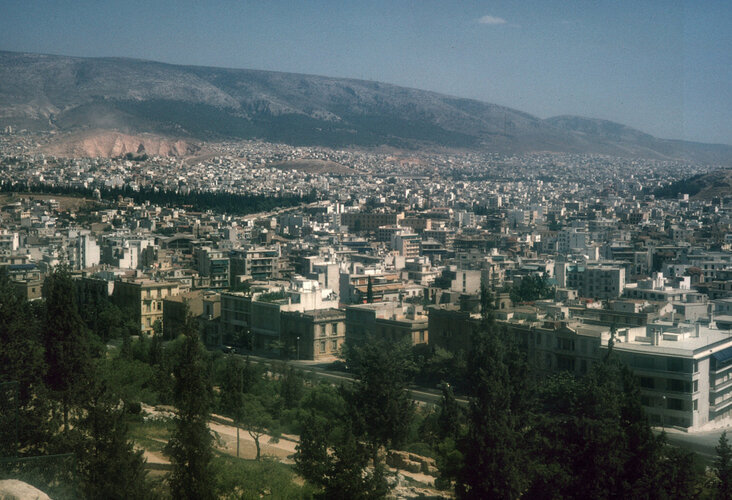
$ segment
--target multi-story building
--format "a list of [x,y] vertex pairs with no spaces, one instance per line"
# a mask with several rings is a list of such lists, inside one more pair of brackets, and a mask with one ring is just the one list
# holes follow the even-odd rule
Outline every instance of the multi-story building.
[[232,283],[236,283],[240,281],[240,277],[245,276],[250,277],[255,280],[264,280],[278,278],[279,262],[281,258],[281,251],[279,245],[268,247],[252,247],[240,250],[235,250],[230,253]]
[[202,247],[196,249],[194,253],[194,260],[197,266],[197,269],[202,276],[210,278],[210,288],[228,288],[230,283],[230,260],[226,251],[222,250],[213,249],[209,247]]
[[298,359],[315,360],[334,357],[339,354],[346,337],[345,332],[345,312],[339,309],[329,309],[302,311],[282,311],[281,316],[281,324],[282,340],[293,355]]
[[367,302],[369,286],[369,281],[373,298],[373,302],[398,301],[404,289],[404,283],[401,281],[398,273],[388,273],[356,274],[340,273],[340,302],[348,304],[363,303]]
[[119,280],[114,283],[113,301],[122,311],[132,315],[133,319],[139,324],[142,333],[148,335],[153,334],[155,322],[160,321],[163,328],[163,299],[179,294],[178,283],[163,281],[156,281],[148,279],[132,279],[130,280]]
[[[613,350],[633,371],[638,378],[641,388],[641,402],[651,423],[655,425],[680,427],[686,429],[698,428],[710,422],[729,417],[732,413],[732,337],[726,332],[698,325],[676,325],[668,323],[648,325],[646,335],[626,336],[614,344]],[[603,340],[603,349],[607,349],[607,340]]]
[[346,340],[350,346],[364,341],[370,336],[381,339],[398,342],[406,341],[414,345],[428,343],[428,318],[421,307],[412,304],[406,305],[395,303],[384,302],[371,304],[359,304],[346,307]]
[[354,212],[352,213],[343,213],[341,216],[341,224],[348,226],[349,230],[354,232],[363,231],[375,232],[381,226],[399,225],[400,221],[404,218],[404,213],[386,212]]
[[392,248],[401,256],[408,258],[414,258],[419,257],[421,239],[418,234],[402,231],[393,235],[391,240]]
[[625,288],[625,268],[619,266],[600,264],[570,263],[559,262],[555,268],[555,273],[559,286],[577,290],[580,297],[602,299],[611,299],[619,297]]

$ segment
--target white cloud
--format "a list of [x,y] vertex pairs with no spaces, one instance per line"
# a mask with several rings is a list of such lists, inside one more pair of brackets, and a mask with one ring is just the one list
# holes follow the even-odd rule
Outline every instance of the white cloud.
[[497,25],[506,24],[507,22],[506,20],[500,17],[497,17],[489,15],[486,15],[478,19],[479,24],[493,25]]

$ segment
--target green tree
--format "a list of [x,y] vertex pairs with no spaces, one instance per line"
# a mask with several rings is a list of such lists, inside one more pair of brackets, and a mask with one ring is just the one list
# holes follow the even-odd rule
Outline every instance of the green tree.
[[347,349],[347,361],[353,368],[356,380],[352,388],[344,392],[356,435],[368,443],[371,457],[375,467],[379,466],[379,449],[384,446],[387,450],[401,444],[406,437],[414,414],[414,405],[407,391],[413,375],[414,369],[411,359],[409,347],[406,343],[391,343],[384,341],[371,339],[362,345]]
[[256,450],[256,460],[260,460],[261,456],[261,438],[268,433],[274,434],[275,439],[277,434],[276,422],[271,413],[267,410],[258,397],[249,393],[243,395],[244,402],[241,423],[255,442]]
[[171,438],[166,447],[166,451],[174,465],[169,481],[173,497],[184,499],[213,499],[214,486],[212,482],[213,476],[211,466],[213,438],[208,428],[208,421],[212,398],[209,368],[204,349],[198,337],[192,317],[188,316],[183,337],[173,369],[174,383],[174,400],[176,408],[175,429]]
[[716,498],[722,500],[732,499],[732,449],[727,438],[726,431],[721,434],[716,450],[717,456],[714,465],[714,469],[717,479]]
[[458,404],[451,386],[447,383],[441,384],[442,396],[438,418],[438,427],[440,439],[450,438],[455,441],[460,437],[462,420],[462,411]]
[[68,269],[58,266],[46,279],[43,286],[46,308],[44,327],[44,336],[45,356],[47,365],[46,382],[52,393],[60,403],[63,418],[64,430],[69,430],[69,413],[72,408],[81,404],[88,398],[95,371],[94,358],[98,357],[100,352],[99,346],[94,344],[90,334],[79,314],[76,303],[73,282]]
[[366,302],[370,304],[374,302],[373,287],[373,282],[371,276],[369,276],[368,279],[367,285]]
[[533,421],[530,448],[535,459],[532,484],[525,494],[533,498],[685,498],[694,494],[697,480],[691,456],[664,445],[664,438],[654,436],[642,410],[638,386],[630,371],[612,356],[602,363],[598,363],[588,375],[579,380],[567,372],[553,377],[540,388]]
[[102,394],[85,407],[84,417],[79,422],[78,429],[83,435],[77,452],[79,477],[82,490],[87,498],[124,499],[140,499],[151,498],[142,451],[135,451],[128,437],[128,430],[124,418],[123,410],[117,408],[112,399]]
[[368,448],[351,432],[352,424],[345,420],[334,435],[328,431],[332,424],[311,415],[304,423],[295,458],[297,469],[308,481],[324,489],[317,498],[341,500],[367,500],[384,498],[388,492],[388,486],[384,476],[384,465],[379,463],[372,471],[367,472],[370,454]]
[[226,358],[223,379],[221,385],[220,406],[223,413],[233,419],[237,434],[237,451],[236,456],[240,457],[240,426],[244,411],[244,364],[240,358],[235,356],[227,356]]
[[524,445],[528,398],[526,364],[514,341],[505,330],[495,326],[492,295],[484,288],[481,293],[482,317],[480,327],[472,334],[472,347],[468,361],[468,386],[471,390],[468,417],[468,432],[458,447],[465,459],[456,483],[456,492],[459,498],[518,498],[528,485],[527,469],[528,457]]
[[285,408],[290,409],[295,408],[299,405],[304,393],[304,378],[301,371],[291,366],[285,365],[282,371],[283,372],[280,381],[280,392]]
[[49,419],[49,402],[44,380],[47,369],[42,341],[41,329],[43,318],[43,311],[17,295],[5,269],[0,267],[0,456],[11,456],[24,452],[32,454],[44,448],[56,423]]

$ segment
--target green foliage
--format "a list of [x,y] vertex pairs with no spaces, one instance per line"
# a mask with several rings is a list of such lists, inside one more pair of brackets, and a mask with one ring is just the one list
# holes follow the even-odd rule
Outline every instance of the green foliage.
[[221,499],[258,500],[263,497],[287,500],[298,500],[312,498],[315,490],[311,485],[307,484],[301,486],[296,483],[295,475],[290,467],[271,460],[252,461],[240,460],[222,456],[214,459],[212,465],[216,490],[216,497]]
[[256,460],[260,460],[261,456],[261,447],[260,440],[262,436],[268,433],[276,436],[278,433],[277,422],[270,411],[266,408],[261,399],[254,395],[249,393],[244,395],[243,400],[243,410],[241,418],[242,425],[254,440],[256,448]]
[[76,303],[73,282],[67,268],[58,267],[46,279],[43,286],[43,294],[46,300],[46,311],[43,329],[44,335],[45,358],[47,366],[45,381],[56,400],[60,402],[64,421],[64,429],[68,431],[69,421],[69,412],[72,406],[79,406],[88,396],[94,376],[94,359],[100,355],[100,346],[95,343],[93,338],[80,316]]
[[527,452],[523,445],[527,426],[526,413],[527,396],[531,393],[527,389],[527,371],[523,357],[512,338],[494,323],[492,297],[485,288],[481,293],[482,311],[481,327],[473,333],[472,348],[468,361],[467,381],[471,391],[470,407],[468,414],[468,432],[458,447],[464,458],[464,463],[458,475],[456,491],[460,498],[518,498],[528,485],[528,478],[525,472],[528,462]]
[[717,456],[714,463],[714,470],[717,479],[716,494],[716,499],[728,499],[732,498],[732,451],[725,431],[721,435],[716,450]]
[[107,360],[101,365],[100,374],[109,392],[113,394],[127,406],[133,403],[143,402],[147,404],[156,404],[159,399],[156,388],[158,375],[153,367],[141,361],[127,359],[120,356]]
[[54,423],[48,416],[49,404],[44,378],[46,373],[46,366],[41,332],[44,310],[32,306],[17,295],[4,269],[0,269],[0,456],[14,456],[22,450],[29,454],[42,448],[51,434]]
[[349,425],[344,426],[343,431],[335,439],[329,438],[328,423],[310,417],[305,422],[295,458],[298,470],[303,477],[322,488],[322,492],[316,497],[324,499],[374,499],[383,498],[389,490],[384,477],[383,465],[377,463],[373,472],[365,473],[369,460],[369,449],[352,434]]
[[367,441],[371,447],[372,458],[376,459],[377,452],[380,447],[390,448],[398,446],[404,442],[414,413],[414,404],[409,396],[407,389],[412,379],[414,371],[408,344],[402,343],[394,344],[379,340],[372,339],[362,345],[350,348],[347,352],[347,361],[353,368],[356,380],[352,388],[345,391],[345,396],[356,435]]
[[511,288],[510,295],[512,302],[517,303],[521,302],[552,298],[554,295],[554,287],[550,286],[546,275],[539,276],[538,274],[522,277],[519,285]]
[[124,419],[124,410],[115,407],[107,395],[103,395],[98,399],[92,400],[77,428],[84,436],[80,441],[77,451],[79,457],[78,472],[82,490],[87,498],[124,499],[142,499],[151,498],[147,482],[142,451],[135,451],[132,444],[128,439],[128,429]]
[[373,282],[371,276],[368,277],[367,287],[366,302],[370,304],[373,303],[374,299],[373,290]]
[[213,438],[208,428],[208,421],[212,398],[209,367],[204,350],[190,317],[186,329],[186,334],[182,340],[173,372],[175,381],[174,392],[174,399],[177,412],[175,420],[175,430],[165,450],[170,457],[174,467],[169,482],[173,498],[207,499],[214,497],[211,466]]

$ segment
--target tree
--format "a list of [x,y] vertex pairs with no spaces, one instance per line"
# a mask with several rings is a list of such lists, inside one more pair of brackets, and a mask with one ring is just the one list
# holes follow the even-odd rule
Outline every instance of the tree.
[[391,343],[370,338],[365,344],[347,349],[347,361],[353,368],[356,380],[352,388],[344,392],[356,436],[363,439],[368,443],[371,457],[375,467],[379,466],[378,450],[382,447],[389,449],[402,443],[406,436],[414,413],[414,405],[409,396],[407,389],[414,372],[410,357],[409,346],[404,343]]
[[280,381],[280,392],[285,408],[290,409],[297,407],[304,393],[304,380],[302,372],[289,365],[283,367],[281,380]]
[[502,329],[495,326],[492,295],[484,287],[481,292],[482,317],[480,327],[475,330],[472,336],[472,347],[468,361],[467,380],[471,393],[467,435],[461,441],[458,448],[465,458],[456,483],[456,492],[459,498],[518,498],[528,485],[526,470],[528,462],[527,453],[524,449],[524,434],[526,427],[526,407],[528,400],[526,365],[512,338]]
[[384,498],[389,490],[384,475],[384,464],[376,464],[372,472],[365,472],[369,461],[369,449],[351,432],[352,424],[346,420],[331,439],[328,430],[332,424],[311,415],[305,421],[295,457],[297,469],[307,480],[323,488],[322,494],[318,496],[323,499],[364,500]]
[[240,454],[240,439],[239,430],[244,411],[244,366],[240,358],[233,356],[227,356],[225,366],[224,377],[221,386],[221,393],[220,406],[224,414],[232,418],[237,431],[237,458]]
[[57,424],[48,418],[49,403],[44,382],[47,367],[42,342],[41,328],[43,319],[43,311],[17,295],[5,269],[0,267],[0,456],[13,456],[24,451],[32,453],[44,447]]
[[374,302],[373,287],[373,282],[371,276],[369,276],[368,279],[367,285],[366,302],[370,304]]
[[717,455],[714,465],[714,470],[718,480],[716,491],[716,499],[732,499],[732,449],[726,435],[726,430],[721,435],[716,449]]
[[256,448],[256,460],[260,460],[261,456],[261,448],[260,441],[261,437],[269,432],[276,433],[275,422],[272,416],[263,405],[259,398],[252,394],[245,394],[243,403],[242,424],[247,430],[250,436],[254,439]]
[[685,498],[695,495],[697,479],[691,456],[665,445],[663,436],[655,438],[642,410],[638,386],[630,371],[613,356],[594,367],[588,375],[579,380],[567,372],[551,378],[539,388],[529,444],[531,452],[535,459],[532,469],[532,483],[524,495],[533,498]]
[[173,369],[174,381],[174,400],[177,411],[175,421],[175,429],[171,438],[166,447],[166,451],[173,464],[173,471],[169,480],[173,498],[208,499],[213,498],[213,490],[211,464],[213,438],[208,428],[209,413],[212,400],[212,393],[208,363],[206,362],[204,349],[198,337],[192,317],[189,316],[186,322],[183,340]]
[[87,498],[124,499],[140,499],[151,498],[146,477],[145,464],[142,451],[136,451],[127,436],[127,426],[124,420],[123,410],[115,406],[107,395],[102,394],[87,405],[85,415],[81,420],[78,428],[83,434],[77,454],[79,458],[78,468],[82,490]]
[[76,303],[73,282],[68,270],[64,267],[57,267],[46,279],[43,286],[43,294],[46,300],[46,310],[44,326],[44,337],[45,357],[47,364],[46,383],[61,404],[64,428],[67,432],[69,428],[69,412],[72,406],[78,406],[87,398],[91,383],[94,379],[94,358],[99,356],[99,348],[93,342],[89,332],[79,314]]
[[450,438],[456,441],[460,435],[462,415],[462,410],[458,405],[451,386],[447,383],[442,383],[441,388],[443,393],[438,418],[438,427],[440,439]]

